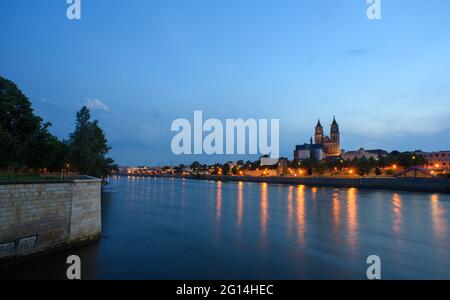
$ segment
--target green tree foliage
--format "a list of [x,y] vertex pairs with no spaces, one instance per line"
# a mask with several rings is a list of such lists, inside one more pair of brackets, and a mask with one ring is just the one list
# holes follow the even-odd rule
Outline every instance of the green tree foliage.
[[385,157],[380,157],[377,166],[380,167],[386,167],[391,166],[395,164],[402,168],[408,168],[412,166],[422,166],[427,163],[426,159],[421,155],[417,155],[416,153],[412,152],[406,152],[392,151],[389,156]]
[[65,168],[69,158],[69,144],[60,141],[47,130],[49,125],[47,122],[36,134],[35,138],[29,144],[32,151],[27,152],[27,167],[37,170],[45,168],[49,171],[59,171]]
[[0,168],[5,168],[10,167],[19,168],[48,169],[53,171],[57,171],[64,167],[67,158],[66,145],[49,133],[48,128],[52,125],[49,123],[43,123],[42,119],[34,114],[29,100],[14,83],[0,76]]
[[232,167],[230,173],[231,171],[231,174],[235,175],[239,174],[238,173],[239,168],[236,166],[234,166]]
[[375,160],[371,159],[367,159],[366,157],[361,157],[363,158],[355,158],[352,162],[352,163],[356,168],[358,175],[363,176],[368,175],[371,171],[376,165],[376,164]]
[[398,155],[395,159],[397,160],[399,165],[404,168],[408,168],[412,166],[423,165],[427,164],[426,163],[426,159],[421,155],[416,155],[415,153],[407,152],[403,152]]
[[225,163],[222,167],[223,176],[224,175],[229,175],[231,172],[230,164],[229,163]]
[[196,161],[194,162],[190,165],[190,168],[195,171],[199,171],[201,167],[201,163],[197,161]]
[[324,174],[326,170],[326,165],[322,162],[317,160],[313,162],[312,167],[313,174],[323,175]]
[[69,139],[70,151],[70,160],[72,163],[74,168],[82,174],[98,177],[104,177],[110,174],[112,170],[116,169],[117,167],[112,159],[107,157],[106,156],[110,149],[103,131],[99,126],[97,120],[91,121],[90,118],[91,118],[89,109],[84,105],[76,115],[76,126],[75,131],[71,134]]

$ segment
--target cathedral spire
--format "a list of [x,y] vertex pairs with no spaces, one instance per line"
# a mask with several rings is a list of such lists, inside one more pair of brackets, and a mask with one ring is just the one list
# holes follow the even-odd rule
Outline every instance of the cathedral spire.
[[316,127],[318,127],[323,128],[320,122],[320,119],[319,119],[317,124]]
[[315,144],[323,144],[324,139],[323,128],[320,122],[320,119],[319,119],[315,129],[315,133],[314,138]]
[[338,126],[337,122],[336,121],[335,116],[333,116],[333,119],[332,126]]

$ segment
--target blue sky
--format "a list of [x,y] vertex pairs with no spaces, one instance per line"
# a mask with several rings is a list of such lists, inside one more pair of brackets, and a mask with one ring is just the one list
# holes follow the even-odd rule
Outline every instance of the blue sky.
[[366,0],[294,0],[169,0],[159,1],[137,0],[82,0],[82,20],[70,22],[66,17],[66,0],[1,0],[0,7],[0,75],[16,82],[30,99],[37,113],[53,124],[52,132],[63,139],[74,129],[74,114],[83,104],[91,104],[93,116],[100,120],[112,147],[111,156],[120,164],[162,164],[188,162],[198,159],[206,162],[221,161],[229,157],[176,156],[171,153],[170,142],[174,134],[169,128],[175,118],[193,119],[193,110],[202,110],[205,118],[280,118],[281,154],[291,157],[294,145],[309,141],[318,117],[327,130],[334,114],[341,127],[342,147],[350,151],[359,147],[405,150],[450,150],[450,0],[412,1],[400,0],[390,1],[382,0],[382,20],[368,21]]

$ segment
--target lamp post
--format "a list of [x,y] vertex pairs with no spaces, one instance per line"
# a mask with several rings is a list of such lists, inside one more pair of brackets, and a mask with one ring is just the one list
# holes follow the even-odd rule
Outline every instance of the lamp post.
[[349,179],[351,177],[354,172],[353,169],[349,169]]

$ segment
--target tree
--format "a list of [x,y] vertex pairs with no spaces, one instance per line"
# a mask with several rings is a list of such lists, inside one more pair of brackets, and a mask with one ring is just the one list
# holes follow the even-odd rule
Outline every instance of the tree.
[[102,129],[98,126],[98,120],[90,121],[90,114],[89,109],[84,105],[76,115],[76,129],[70,136],[69,140],[71,161],[75,169],[82,174],[98,177],[105,177],[109,175],[111,171],[117,168],[112,159],[107,157],[106,156],[111,148],[107,145],[107,140]]
[[19,89],[14,83],[0,76],[0,137],[1,141],[0,148],[1,161],[0,162],[3,166],[23,167],[26,163],[25,158],[29,148],[29,141],[33,140],[33,137],[40,128],[41,119],[33,114],[30,101]]
[[405,152],[393,151],[386,157],[379,157],[378,166],[381,167],[386,167],[391,166],[395,164],[402,168],[408,168],[412,166],[422,166],[427,164],[426,159],[421,155],[411,152]]
[[77,114],[77,123],[75,132],[71,134],[68,141],[61,141],[49,132],[51,124],[43,122],[42,118],[34,114],[31,103],[14,83],[0,76],[0,168],[10,167],[21,168],[30,168],[35,170],[46,169],[50,171],[58,171],[65,168],[70,158],[72,162],[72,166],[81,173],[99,177],[104,177],[117,167],[112,159],[105,156],[110,149],[104,134],[97,121],[90,121],[90,112],[85,106]]
[[190,167],[193,171],[197,171],[200,170],[201,166],[201,163],[197,161],[194,161],[190,166]]
[[225,163],[224,165],[223,163],[222,169],[223,175],[229,175],[231,171],[230,165],[229,163]]
[[318,174],[322,173],[325,171],[324,168],[321,167],[321,162],[317,160],[313,159],[306,159],[301,162],[301,167],[305,169],[306,169],[307,175],[311,176],[312,175],[316,172]]
[[67,157],[67,147],[48,131],[51,123],[44,123],[41,117],[34,115],[31,103],[29,100],[14,83],[0,76],[0,164],[0,168],[11,167],[41,169],[46,168],[50,170],[59,171],[65,164]]
[[357,170],[357,173],[361,176],[368,175],[372,169],[374,163],[373,159],[372,161],[363,156],[362,158],[355,158],[352,163],[356,166]]
[[412,166],[423,165],[427,164],[425,158],[421,155],[416,155],[415,153],[407,152],[402,152],[404,153],[399,153],[399,154],[396,159],[397,160],[399,165],[404,168],[408,168]]
[[376,167],[375,169],[375,173],[378,177],[379,176],[382,174],[382,170],[378,167]]
[[325,163],[317,160],[313,162],[313,172],[314,172],[319,175],[323,175],[327,169]]
[[238,166],[233,166],[230,171],[232,173],[230,174],[237,175],[239,170]]
[[28,151],[26,161],[28,165],[26,166],[35,170],[46,168],[48,171],[57,172],[65,168],[69,158],[70,149],[68,144],[59,140],[48,131],[49,123],[45,123],[42,127],[36,134],[34,139],[29,144],[31,151]]

